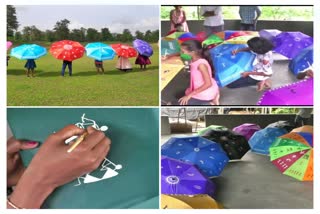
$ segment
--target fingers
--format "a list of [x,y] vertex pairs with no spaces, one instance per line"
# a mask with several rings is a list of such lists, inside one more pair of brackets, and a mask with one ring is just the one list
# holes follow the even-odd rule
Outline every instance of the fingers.
[[84,139],[82,143],[80,144],[79,145],[75,150],[78,149],[83,150],[81,149],[90,150],[96,146],[101,141],[105,138],[105,134],[101,131],[99,131],[95,129],[92,127],[88,127],[87,130],[88,134]]
[[37,147],[39,144],[38,142],[32,141],[23,141],[22,140],[20,149],[23,150],[33,149]]
[[68,125],[57,132],[53,134],[56,137],[60,140],[64,140],[71,137],[72,136],[76,135],[80,135],[84,133],[85,131],[85,130],[78,127],[74,125]]
[[11,155],[18,152],[20,150],[21,146],[21,142],[17,140],[13,137],[11,137],[11,138],[7,140],[7,154],[10,155]]
[[110,149],[111,142],[109,138],[105,137],[101,142],[94,147],[92,151],[95,155],[97,158],[96,164],[98,165],[102,164],[101,163],[107,155]]

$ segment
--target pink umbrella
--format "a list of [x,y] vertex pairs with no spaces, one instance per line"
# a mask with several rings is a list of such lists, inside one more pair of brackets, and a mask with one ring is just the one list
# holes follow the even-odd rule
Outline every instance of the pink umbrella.
[[261,130],[260,126],[256,124],[246,123],[243,124],[236,127],[234,127],[232,131],[233,131],[242,135],[248,140],[250,139],[255,132]]
[[257,105],[313,105],[313,78],[309,78],[309,79],[302,80],[297,82],[276,88],[266,91],[262,96],[258,102]]
[[11,41],[7,41],[7,50],[12,46],[12,42]]

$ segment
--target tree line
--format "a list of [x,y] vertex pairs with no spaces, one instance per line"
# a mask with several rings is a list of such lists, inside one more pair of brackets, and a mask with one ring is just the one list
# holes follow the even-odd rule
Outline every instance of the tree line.
[[50,42],[62,40],[67,39],[83,42],[106,41],[111,41],[130,42],[135,39],[140,39],[144,40],[148,42],[158,42],[159,38],[159,30],[153,30],[155,31],[148,30],[145,32],[137,31],[133,34],[129,29],[124,29],[122,33],[114,33],[110,32],[109,28],[103,28],[99,31],[94,28],[82,28],[69,30],[70,21],[66,19],[61,20],[56,22],[53,29],[49,30],[43,31],[39,29],[34,25],[30,26],[26,26],[20,31],[18,31],[19,23],[16,16],[16,11],[14,6],[8,5],[7,8],[7,39],[12,41],[21,42],[28,42],[39,41]]

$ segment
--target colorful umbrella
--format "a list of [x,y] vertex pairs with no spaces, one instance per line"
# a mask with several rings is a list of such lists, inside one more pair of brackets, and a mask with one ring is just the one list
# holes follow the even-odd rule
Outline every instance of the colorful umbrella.
[[274,143],[270,146],[270,159],[275,166],[279,169],[281,173],[302,181],[309,181],[313,180],[313,134],[305,132],[291,132],[276,139]]
[[212,45],[217,45],[223,42],[223,39],[222,39],[216,35],[212,35],[210,36],[202,42],[202,46],[205,47]]
[[186,163],[173,159],[165,157],[161,157],[161,194],[182,194],[186,195],[207,194],[213,196],[215,190],[215,186],[206,176],[202,175],[198,169],[194,165]]
[[246,35],[242,36],[234,37],[224,41],[223,44],[247,44],[247,41],[253,38],[255,36],[249,35]]
[[161,194],[161,209],[222,209],[223,207],[222,205],[217,202],[212,198],[208,195],[196,195],[192,196],[182,195],[169,195]]
[[147,42],[139,39],[135,39],[133,42],[133,47],[137,50],[139,54],[145,56],[149,57],[153,55],[153,50],[151,45]]
[[313,44],[313,38],[300,32],[284,32],[279,34],[273,39],[274,47],[275,45],[274,51],[279,53],[286,57],[291,59],[298,55],[303,49]]
[[196,34],[196,36],[197,40],[201,42],[203,42],[207,37],[206,32],[202,31]]
[[12,46],[12,42],[11,41],[7,41],[7,50]]
[[269,90],[265,91],[264,93],[259,100],[257,104],[258,105],[309,105],[313,105],[313,78],[308,78],[310,79],[305,79],[294,83],[283,86]]
[[284,129],[278,128],[265,128],[263,129],[258,131],[254,133],[254,134],[249,140],[249,144],[251,148],[252,151],[257,153],[262,154],[268,155],[269,153],[269,149],[273,142],[274,142],[276,138],[287,133],[288,132]]
[[242,124],[238,126],[233,128],[233,131],[237,133],[238,133],[246,138],[246,140],[249,140],[255,132],[261,130],[260,126],[256,124],[247,123],[243,123],[245,124]]
[[17,58],[22,60],[33,59],[37,59],[42,56],[46,55],[47,51],[46,48],[43,47],[35,44],[25,44],[16,47],[12,49],[10,55]]
[[292,73],[296,75],[301,72],[306,71],[304,70],[310,69],[311,66],[312,68],[313,60],[313,45],[310,46],[304,49],[295,57],[291,60],[289,64],[289,68]]
[[260,37],[266,38],[267,39],[271,41],[279,34],[283,31],[280,31],[276,29],[262,29],[264,30],[260,30],[259,33]]
[[112,48],[111,46],[98,42],[94,42],[96,43],[88,43],[85,47],[87,56],[101,61],[104,60],[112,60],[115,56],[115,52]]
[[183,34],[178,37],[178,41],[181,43],[185,41],[192,40],[197,40],[197,38],[194,34],[190,32],[187,32]]
[[250,31],[236,31],[226,38],[224,39],[228,40],[239,37],[248,36],[254,37],[260,35],[256,32]]
[[184,34],[186,32],[175,32],[173,33],[168,35],[163,38],[165,40],[177,40],[179,37],[180,36]]
[[220,175],[224,167],[225,167],[229,160],[227,156],[219,144],[213,142],[204,138],[197,136],[193,137],[183,137],[179,138],[175,137],[169,139],[161,148],[161,153],[162,155],[189,163],[195,164],[201,171],[201,172],[210,177]]
[[128,45],[120,44],[112,44],[111,46],[116,52],[118,56],[129,58],[138,56],[137,55],[137,51],[132,47]]
[[234,160],[241,159],[250,149],[250,147],[247,141],[244,136],[237,134],[236,133],[231,131],[227,128],[222,126],[210,126],[210,129],[209,129],[201,135],[201,136],[210,140],[214,142],[219,143],[228,156],[229,160]]
[[161,56],[165,56],[172,55],[180,53],[180,47],[178,41],[176,40],[169,41],[165,40],[162,39],[161,42]]
[[68,40],[60,40],[62,41],[55,42],[51,45],[50,49],[50,53],[56,58],[61,60],[72,61],[82,57],[85,51],[85,49],[79,42]]
[[241,78],[241,73],[245,71],[250,71],[253,69],[252,65],[255,58],[255,55],[250,52],[240,52],[233,56],[232,51],[238,49],[247,47],[247,45],[241,44],[235,45],[237,44],[222,44],[210,50],[210,54],[214,65],[215,71],[215,78],[219,86],[223,87]]
[[303,132],[312,133],[313,135],[313,126],[308,125],[304,125],[304,126],[299,127],[292,130],[291,132]]
[[291,122],[287,121],[279,121],[272,123],[265,127],[270,128],[279,128],[287,130],[287,132],[291,132],[294,128],[295,127]]

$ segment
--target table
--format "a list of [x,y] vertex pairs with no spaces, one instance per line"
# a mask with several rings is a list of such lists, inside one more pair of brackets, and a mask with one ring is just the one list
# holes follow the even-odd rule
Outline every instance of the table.
[[179,56],[174,56],[167,59],[161,61],[161,90],[163,90],[168,84],[184,67],[184,65]]

